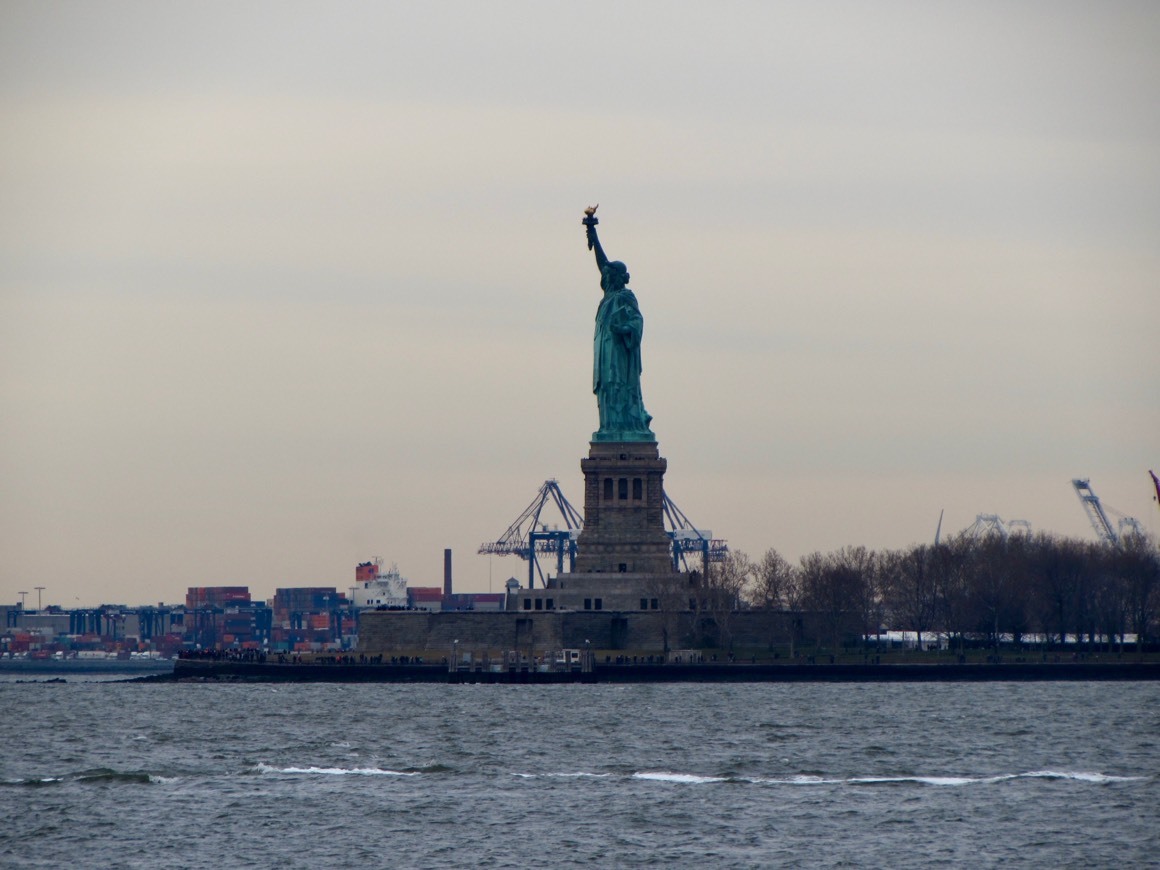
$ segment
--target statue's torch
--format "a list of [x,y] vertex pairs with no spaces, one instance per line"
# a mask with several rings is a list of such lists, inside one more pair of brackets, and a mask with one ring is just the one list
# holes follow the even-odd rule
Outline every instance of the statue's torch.
[[582,224],[586,227],[586,232],[588,240],[588,247],[590,251],[593,247],[595,242],[595,233],[594,228],[600,221],[595,217],[595,213],[598,207],[598,205],[587,207],[584,211],[585,216],[582,220]]

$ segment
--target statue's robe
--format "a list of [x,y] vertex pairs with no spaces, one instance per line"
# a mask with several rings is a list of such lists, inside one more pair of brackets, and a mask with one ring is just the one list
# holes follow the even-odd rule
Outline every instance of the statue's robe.
[[640,347],[643,330],[643,318],[632,290],[621,289],[605,292],[596,314],[594,345],[593,389],[598,401],[601,433],[608,434],[618,433],[640,437],[651,434],[649,428],[651,418],[644,409],[639,379],[642,371]]

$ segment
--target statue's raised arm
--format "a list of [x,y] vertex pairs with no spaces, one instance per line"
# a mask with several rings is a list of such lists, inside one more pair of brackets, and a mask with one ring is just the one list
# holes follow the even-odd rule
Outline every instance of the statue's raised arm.
[[584,209],[585,217],[582,222],[586,228],[588,248],[594,250],[598,269],[602,272],[609,261],[602,248],[595,228],[600,220],[594,216],[599,204]]

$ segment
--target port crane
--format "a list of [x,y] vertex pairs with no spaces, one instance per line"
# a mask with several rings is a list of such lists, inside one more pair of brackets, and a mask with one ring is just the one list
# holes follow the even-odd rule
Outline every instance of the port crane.
[[[1072,479],[1072,485],[1091,524],[1101,542],[1116,546],[1125,534],[1143,535],[1141,525],[1136,518],[1123,515],[1111,508],[1106,508],[1090,487],[1090,479]],[[1118,525],[1114,528],[1108,515],[1109,510],[1118,516]]]
[[1008,539],[1012,534],[1019,533],[1029,535],[1031,531],[1031,524],[1028,520],[1016,519],[1005,521],[999,516],[994,514],[978,514],[974,523],[961,533],[961,538],[977,540],[992,534],[997,535],[1004,540]]
[[[547,587],[539,556],[555,556],[557,574],[564,573],[565,555],[568,560],[568,571],[575,570],[578,537],[583,527],[583,518],[567,499],[555,479],[549,479],[541,486],[534,499],[497,541],[483,543],[477,552],[482,555],[515,556],[528,561],[528,589],[534,588],[537,575],[541,585]],[[688,570],[688,555],[700,554],[703,563],[723,561],[728,551],[725,540],[713,538],[710,531],[697,528],[666,493],[662,493],[666,532],[671,542],[674,571]],[[563,524],[548,525],[544,511],[550,505],[554,506]]]
[[[575,569],[576,541],[583,524],[582,516],[567,500],[555,479],[548,479],[540,488],[535,498],[497,541],[481,544],[478,554],[506,556],[515,555],[529,562],[528,589],[534,588],[535,577],[539,574],[542,585],[545,580],[536,555],[556,555],[558,573],[563,573],[565,553],[569,559],[569,570]],[[544,510],[549,504],[554,505],[563,521],[564,529],[557,525],[550,528],[541,518]]]
[[690,571],[686,557],[695,553],[701,556],[703,573],[707,573],[708,562],[719,562],[725,560],[728,550],[724,540],[713,538],[711,531],[697,528],[670,498],[667,493],[663,493],[663,510],[668,527],[667,531],[672,547],[672,561],[674,571]]

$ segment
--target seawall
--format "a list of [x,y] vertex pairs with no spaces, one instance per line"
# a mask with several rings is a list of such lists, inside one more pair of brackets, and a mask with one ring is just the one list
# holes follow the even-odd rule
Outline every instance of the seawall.
[[291,664],[178,660],[171,679],[273,682],[494,683],[565,683],[758,682],[782,683],[797,682],[1016,682],[1039,681],[1160,681],[1160,663],[1072,663],[952,664],[828,665],[716,663],[692,664],[597,664],[591,673],[526,671],[461,671],[452,674],[444,664],[402,665],[380,664]]

